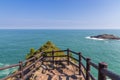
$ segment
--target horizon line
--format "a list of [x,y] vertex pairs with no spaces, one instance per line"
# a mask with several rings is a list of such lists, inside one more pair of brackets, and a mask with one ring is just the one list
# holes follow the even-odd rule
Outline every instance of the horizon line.
[[74,28],[74,29],[69,28],[71,29],[68,29],[64,28],[66,29],[62,28],[61,29],[51,28],[53,29],[47,28],[49,29],[43,28],[0,28],[0,30],[120,30],[120,27],[119,29],[115,28],[117,29],[109,28],[111,29],[105,28],[101,29],[97,28],[99,29],[94,28],[90,29],[91,28],[85,29],[81,29],[83,28],[79,29],[75,28],[77,29]]

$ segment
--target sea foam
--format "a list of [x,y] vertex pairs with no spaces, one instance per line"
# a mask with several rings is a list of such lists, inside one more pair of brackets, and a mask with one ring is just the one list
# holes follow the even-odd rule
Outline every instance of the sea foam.
[[92,38],[89,36],[85,37],[87,39],[98,40],[106,40],[104,39]]
[[[12,68],[8,69],[2,70],[0,72],[0,78],[2,78],[8,75],[16,70],[18,68]],[[0,63],[0,68],[7,66],[9,66],[9,64],[6,64]]]

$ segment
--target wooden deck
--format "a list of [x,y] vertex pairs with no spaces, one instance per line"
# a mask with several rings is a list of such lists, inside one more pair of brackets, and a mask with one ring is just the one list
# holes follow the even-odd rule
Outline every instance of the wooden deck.
[[[77,52],[72,51],[68,49],[66,50],[54,51],[46,52],[42,52],[39,54],[51,54],[53,55],[49,56],[41,55],[40,59],[35,56],[27,60],[23,61],[21,61],[17,64],[12,65],[1,68],[0,69],[1,70],[3,70],[15,67],[19,67],[17,71],[12,74],[9,75],[1,79],[0,80],[107,80],[107,76],[108,77],[112,80],[120,80],[120,75],[114,73],[109,70],[108,71],[107,64],[103,62],[96,64],[92,62],[90,58],[86,58],[81,54],[83,53]],[[91,75],[91,70],[92,68],[96,69],[96,70],[98,73],[98,77],[95,77],[92,73]],[[57,52],[63,52],[67,53],[65,55],[55,56],[54,53],[56,53]],[[78,58],[71,56],[70,57],[70,52],[71,53],[77,56]],[[59,57],[59,59],[58,61],[56,57]],[[84,64],[83,62],[84,60]]]
[[[79,76],[79,69],[76,67],[70,64],[71,65],[67,65],[67,63],[65,62],[60,63],[62,64],[53,65],[52,63],[48,63],[42,64],[43,66],[41,66],[38,70],[34,72],[30,78],[30,80],[84,80],[80,74]],[[42,67],[45,66],[47,68]]]

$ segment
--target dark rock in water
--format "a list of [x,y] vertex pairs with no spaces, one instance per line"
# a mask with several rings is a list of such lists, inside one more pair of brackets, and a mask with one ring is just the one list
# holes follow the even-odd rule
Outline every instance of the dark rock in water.
[[120,37],[115,36],[111,34],[104,34],[100,35],[94,36],[89,36],[92,38],[105,39],[118,40],[120,40]]

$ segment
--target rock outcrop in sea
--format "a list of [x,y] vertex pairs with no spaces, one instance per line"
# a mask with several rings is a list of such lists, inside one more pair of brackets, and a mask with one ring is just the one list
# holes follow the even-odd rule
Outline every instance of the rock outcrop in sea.
[[116,40],[120,40],[120,37],[116,36],[112,34],[101,34],[103,35],[91,36],[90,37],[90,38],[94,38],[103,39]]

